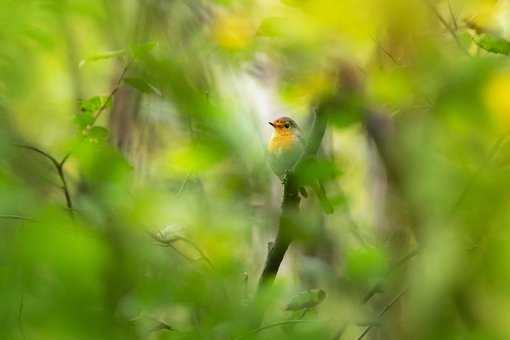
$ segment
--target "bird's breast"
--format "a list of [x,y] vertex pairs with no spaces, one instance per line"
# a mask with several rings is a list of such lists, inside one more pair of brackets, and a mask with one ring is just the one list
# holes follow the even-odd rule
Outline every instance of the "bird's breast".
[[299,142],[297,136],[293,134],[280,134],[278,135],[273,135],[268,145],[268,151],[271,153],[279,153],[296,148],[296,143]]

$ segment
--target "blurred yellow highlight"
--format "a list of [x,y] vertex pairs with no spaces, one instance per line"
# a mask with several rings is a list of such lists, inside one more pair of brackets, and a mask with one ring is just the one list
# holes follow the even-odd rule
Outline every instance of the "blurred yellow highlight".
[[510,129],[510,71],[507,71],[495,74],[490,79],[484,91],[484,100],[494,120],[498,127],[506,131]]
[[251,43],[255,34],[255,28],[251,21],[247,16],[237,13],[231,13],[229,14],[221,14],[217,17],[212,30],[213,40],[221,47],[226,50],[241,50],[247,48]]

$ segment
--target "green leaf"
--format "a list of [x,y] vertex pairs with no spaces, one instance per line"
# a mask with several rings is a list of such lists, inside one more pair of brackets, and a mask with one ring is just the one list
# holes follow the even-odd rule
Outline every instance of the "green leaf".
[[106,103],[108,97],[97,96],[84,100],[80,100],[79,105],[80,103],[80,112],[75,116],[74,121],[79,127],[81,130],[85,129],[89,127],[94,123],[95,115],[104,104],[106,108],[112,103]]
[[119,49],[121,50],[109,51],[105,52],[96,54],[86,58],[80,61],[79,66],[80,68],[84,66],[88,63],[97,61],[110,59],[122,56],[126,54],[126,50],[124,49]]
[[489,52],[494,53],[506,55],[510,55],[510,42],[502,38],[492,34],[485,33],[480,35],[474,39],[475,43],[481,48]]
[[341,174],[334,163],[330,161],[322,159],[310,158],[301,163],[300,167],[296,172],[298,176],[300,182],[304,185],[308,185],[318,180],[324,182],[333,179]]
[[106,128],[97,126],[94,126],[88,131],[87,136],[90,140],[95,142],[102,141],[106,141],[108,137],[109,133],[109,132]]
[[157,45],[157,43],[153,41],[150,41],[145,43],[141,44],[134,45],[130,47],[130,52],[131,56],[135,59],[141,59],[143,58],[153,50]]
[[104,101],[101,97],[97,96],[84,100],[80,100],[80,109],[81,113],[92,113],[96,112],[100,108]]
[[387,272],[388,268],[388,260],[386,254],[381,249],[375,248],[364,248],[352,250],[346,255],[346,276],[358,284],[365,284],[372,285],[381,281]]
[[75,116],[74,121],[79,127],[82,130],[93,124],[94,120],[94,117],[91,112],[81,112]]
[[160,96],[161,92],[156,88],[144,80],[144,79],[136,77],[128,77],[124,79],[125,83],[143,93],[150,94],[155,94]]
[[293,297],[285,309],[285,310],[290,311],[295,311],[312,308],[318,305],[325,299],[326,295],[325,291],[321,289],[309,289],[311,290],[304,291],[299,293]]

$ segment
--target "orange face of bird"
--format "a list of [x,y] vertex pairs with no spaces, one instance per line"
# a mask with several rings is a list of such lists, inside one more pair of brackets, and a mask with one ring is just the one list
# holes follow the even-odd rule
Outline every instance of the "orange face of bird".
[[276,119],[268,123],[274,128],[274,132],[279,135],[283,135],[294,134],[298,132],[299,128],[295,122],[290,118],[286,117],[282,117]]
[[268,145],[268,150],[271,152],[280,152],[285,150],[294,149],[299,149],[300,147],[301,139],[300,141],[301,132],[298,126],[295,121],[290,118],[286,117],[282,117],[268,123],[274,128],[273,133]]

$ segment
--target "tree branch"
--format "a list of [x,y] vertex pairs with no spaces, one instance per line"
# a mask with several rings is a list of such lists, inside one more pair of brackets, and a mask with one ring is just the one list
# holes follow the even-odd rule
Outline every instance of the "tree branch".
[[37,153],[43,156],[49,160],[54,166],[56,170],[58,176],[62,184],[62,188],[66,202],[66,205],[70,212],[71,216],[73,215],[73,204],[69,189],[63,168],[70,154],[66,155],[60,162],[54,157],[50,154],[36,147],[28,145],[19,144],[15,144],[15,146],[29,150]]

